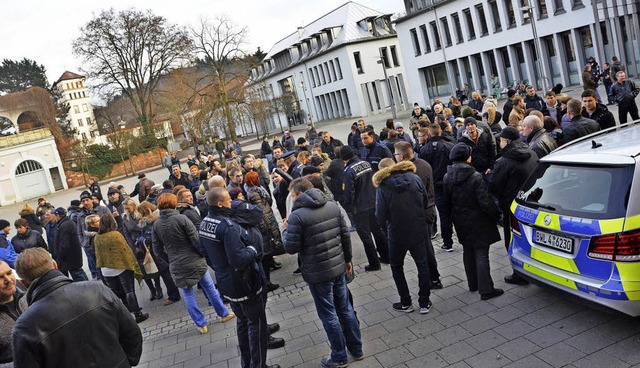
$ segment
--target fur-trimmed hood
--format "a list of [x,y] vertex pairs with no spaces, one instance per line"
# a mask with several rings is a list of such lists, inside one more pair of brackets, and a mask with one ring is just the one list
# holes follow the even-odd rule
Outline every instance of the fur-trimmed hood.
[[383,181],[390,177],[393,173],[410,171],[415,173],[416,169],[415,165],[409,161],[403,161],[383,169],[381,169],[376,173],[374,175],[372,180],[375,187],[379,187]]

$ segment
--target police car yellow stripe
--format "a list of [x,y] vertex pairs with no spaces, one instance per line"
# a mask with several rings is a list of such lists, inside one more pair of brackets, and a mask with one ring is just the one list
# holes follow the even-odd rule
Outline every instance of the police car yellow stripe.
[[624,225],[624,231],[628,231],[633,230],[640,228],[640,215],[635,215],[637,216],[631,216],[627,217],[625,222]]
[[526,263],[523,266],[524,270],[545,279],[561,285],[565,286],[574,290],[578,289],[574,281],[559,276],[548,272],[536,267]]
[[[541,227],[560,231],[561,229],[559,215],[546,212],[540,211],[535,221],[535,225]],[[545,222],[549,222],[548,224]]]
[[617,218],[619,219],[603,220],[598,220],[599,225],[600,229],[600,234],[607,234],[621,232],[623,229],[623,225],[625,222],[624,218]]
[[531,258],[537,260],[541,262],[563,270],[574,273],[580,273],[578,268],[575,263],[574,260],[549,253],[534,247],[532,247],[531,252]]
[[640,266],[635,262],[615,262],[615,265],[617,268],[623,288],[629,300],[640,300]]

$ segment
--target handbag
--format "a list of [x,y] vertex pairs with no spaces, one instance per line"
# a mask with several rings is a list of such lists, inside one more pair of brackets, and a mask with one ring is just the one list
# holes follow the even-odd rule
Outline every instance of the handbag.
[[154,274],[159,272],[159,271],[155,262],[151,254],[149,247],[145,244],[146,252],[147,250],[143,263],[144,270],[146,274]]

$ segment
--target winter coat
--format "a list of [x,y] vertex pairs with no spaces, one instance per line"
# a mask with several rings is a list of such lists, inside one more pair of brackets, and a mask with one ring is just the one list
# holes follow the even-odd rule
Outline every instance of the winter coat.
[[82,248],[78,235],[78,231],[76,225],[66,215],[57,222],[57,226],[55,242],[54,248],[55,246],[56,259],[59,269],[64,273],[67,271],[79,269],[83,267]]
[[202,218],[198,210],[195,206],[184,203],[178,203],[177,209],[180,214],[184,215],[192,222],[196,229],[200,229],[199,228]]
[[21,210],[19,213],[20,217],[24,219],[28,222],[29,229],[33,230],[41,234],[43,234],[42,222],[40,220],[34,213],[33,211]]
[[283,137],[283,143],[282,141],[283,146],[285,149],[285,151],[293,151],[295,148],[295,141],[293,137],[291,136],[287,136],[289,137]]
[[143,276],[139,265],[131,249],[123,236],[120,232],[114,230],[104,233],[95,235],[96,266],[100,268],[105,267],[120,270],[132,270],[136,279],[141,280]]
[[541,112],[546,115],[548,115],[549,114],[545,114],[546,108],[546,101],[541,97],[536,94],[533,96],[526,95],[524,98],[525,107],[524,110],[526,110],[532,108],[537,110]]
[[426,161],[422,159],[418,158],[413,158],[409,161],[414,164],[415,168],[415,173],[421,180],[424,186],[427,193],[427,202],[424,207],[430,212],[435,211],[435,205],[434,182],[433,173],[431,165]]
[[477,144],[473,141],[465,130],[462,135],[462,139],[459,141],[466,144],[472,148],[471,158],[472,158],[471,164],[479,173],[484,174],[487,169],[492,169],[496,159],[496,147],[495,140],[492,140],[493,134],[486,132],[481,128],[477,128],[478,133]]
[[450,152],[454,145],[453,143],[447,141],[441,136],[435,136],[430,138],[423,148],[421,150],[418,157],[426,161],[431,165],[433,176],[434,189],[438,190],[442,189],[444,175],[446,174],[447,168],[451,163],[449,156]]
[[137,220],[136,226],[137,230],[132,230],[129,235],[138,234],[134,241],[130,246],[145,277],[148,277],[144,269],[144,259],[147,253],[146,248],[147,246],[151,251],[151,255],[159,271],[162,272],[168,269],[169,264],[153,252],[153,224],[156,220],[149,217],[144,217]]
[[42,235],[38,232],[28,228],[24,235],[18,234],[11,239],[12,244],[16,252],[16,253],[20,253],[24,250],[28,248],[39,247],[46,249],[48,249],[44,239]]
[[104,206],[95,206],[92,211],[88,212],[84,210],[79,213],[77,217],[77,233],[81,243],[82,247],[91,253],[94,253],[93,243],[89,240],[93,237],[86,234],[87,230],[87,226],[85,223],[85,218],[90,214],[95,214],[101,216],[107,214],[111,214],[108,208]]
[[56,208],[51,204],[49,202],[45,202],[43,205],[39,205],[36,210],[36,215],[40,220],[41,224],[46,225],[47,221],[45,217],[46,211],[50,209],[52,210]]
[[513,101],[509,98],[508,98],[503,107],[503,111],[502,120],[505,124],[505,125],[509,125],[510,114],[513,109]]
[[272,200],[268,193],[264,188],[256,186],[245,186],[248,195],[247,202],[259,206],[263,212],[263,218],[261,222],[258,226],[262,236],[263,246],[263,250],[265,254],[270,254],[274,252],[277,247],[281,246],[282,242],[282,238],[277,221],[272,210]]
[[404,161],[378,171],[373,177],[374,186],[377,187],[376,194],[376,209],[375,214],[380,224],[388,229],[387,235],[390,244],[396,247],[405,247],[411,244],[420,244],[424,242],[426,237],[426,213],[429,203],[428,193],[421,179],[415,173],[417,168],[412,162]]
[[170,175],[169,180],[173,183],[174,187],[179,185],[183,185],[187,189],[191,190],[191,185],[189,181],[188,174],[181,172],[181,174],[180,178],[177,177],[172,174]]
[[134,191],[130,193],[130,196],[133,197],[138,194],[138,198],[139,202],[143,202],[147,196],[151,193],[151,189],[155,184],[154,182],[145,177],[137,183],[136,184],[134,188]]
[[361,154],[361,150],[362,150],[364,146],[362,142],[360,129],[356,129],[355,133],[351,133],[348,142],[349,146],[351,146],[356,156],[360,156]]
[[393,154],[389,148],[375,141],[371,146],[365,146],[361,149],[360,154],[360,158],[365,161],[369,163],[374,173],[378,171],[378,165],[380,161],[384,158],[393,158]]
[[595,120],[599,125],[601,130],[617,126],[616,125],[616,121],[614,116],[608,109],[605,104],[597,103],[595,111],[590,115],[583,106],[582,112],[582,116],[589,119]]
[[45,225],[47,240],[48,249],[52,256],[52,258],[56,259],[55,246],[55,236],[57,228],[57,223],[53,222],[55,223],[48,223]]
[[577,139],[595,132],[601,129],[599,124],[594,120],[586,118],[582,116],[574,116],[568,124],[563,130],[563,139],[565,144]]
[[373,171],[369,163],[354,157],[348,161],[345,166],[343,180],[343,194],[341,204],[348,213],[354,213],[365,212],[371,210],[375,207],[375,189],[372,182]]
[[260,262],[262,254],[261,244],[251,238],[248,231],[230,219],[233,210],[214,206],[202,222],[199,232],[201,249],[205,250],[212,263],[218,288],[225,299],[236,302],[240,302],[257,298],[262,300],[263,286],[267,283]]
[[329,189],[332,193],[334,197],[339,200],[342,199],[343,193],[344,161],[341,159],[333,159],[325,171],[325,175],[330,179],[329,184]]
[[536,153],[529,148],[527,144],[518,139],[510,142],[502,151],[502,155],[496,162],[489,187],[490,191],[498,200],[500,208],[504,211],[508,210],[517,193],[528,177],[533,171],[538,163],[538,158]]
[[330,139],[330,143],[327,144],[323,139],[320,145],[322,152],[328,155],[331,160],[332,158],[332,160],[336,158],[334,151],[336,147],[340,147],[344,144],[339,140],[332,137]]
[[465,247],[471,246],[476,248],[485,247],[500,240],[501,238],[497,228],[497,222],[500,212],[489,192],[481,175],[470,165],[465,162],[455,162],[449,167],[444,179],[444,209],[449,215],[455,227],[457,236],[461,244]]
[[141,331],[122,301],[101,282],[74,282],[56,270],[50,270],[32,283],[27,292],[26,297],[29,307],[16,322],[13,335],[14,363],[16,367],[130,367],[138,364],[142,351],[142,336]]
[[18,253],[15,250],[9,239],[7,238],[7,234],[0,230],[0,260],[5,261],[11,268],[15,268],[14,267],[15,262],[18,257]]
[[191,287],[197,284],[207,271],[207,264],[200,252],[199,242],[197,229],[187,217],[178,213],[176,209],[161,209],[159,219],[153,224],[152,241],[153,250],[158,257],[169,263],[169,269],[172,277],[177,287],[182,288],[186,288]]
[[597,86],[597,84],[590,73],[586,71],[584,71],[582,75],[583,89],[586,90],[588,89],[595,90]]
[[508,125],[517,128],[523,120],[525,111],[519,108],[514,106],[510,113],[509,117],[508,118]]
[[468,105],[471,108],[479,112],[482,111],[484,104],[481,98],[476,99],[478,100],[472,100],[474,99],[469,100]]
[[539,128],[531,132],[527,138],[526,136],[526,142],[531,150],[536,153],[536,154],[539,159],[549,154],[558,147],[556,140],[550,135],[546,131],[543,126],[543,128]]
[[19,289],[16,289],[12,303],[17,312],[17,316],[9,313],[9,309],[4,305],[0,305],[0,367],[6,367],[1,363],[10,363],[13,359],[13,352],[11,338],[11,333],[17,319],[27,308],[28,304],[24,292]]
[[260,157],[266,157],[266,155],[271,154],[273,153],[272,149],[270,145],[267,141],[263,141],[261,146]]
[[312,188],[301,194],[294,203],[294,208],[288,220],[288,225],[284,235],[286,251],[290,254],[299,254],[303,279],[309,283],[321,283],[333,280],[346,272],[346,263],[351,262],[352,258],[351,240],[346,223],[338,206],[335,202],[327,200],[326,196],[318,189]]

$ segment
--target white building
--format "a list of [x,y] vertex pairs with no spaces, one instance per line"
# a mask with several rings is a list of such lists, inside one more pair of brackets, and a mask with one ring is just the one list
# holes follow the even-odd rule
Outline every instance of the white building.
[[275,44],[258,67],[253,69],[248,84],[252,100],[257,101],[285,101],[279,104],[272,104],[271,115],[268,120],[271,130],[277,126],[279,114],[283,122],[289,121],[290,125],[299,124],[309,120],[317,121],[379,114],[390,110],[393,104],[397,111],[408,110],[411,105],[406,93],[404,67],[396,33],[391,24],[391,15],[382,13],[354,2],[348,2],[294,32]]
[[[640,62],[640,55],[637,38],[640,31],[638,19],[638,5],[626,0],[603,1],[599,0],[404,0],[406,15],[395,20],[407,76],[410,98],[427,103],[435,97],[444,97],[454,94],[456,88],[468,83],[470,88],[490,92],[492,74],[498,75],[501,87],[512,85],[514,81],[526,80],[538,89],[560,83],[564,86],[582,84],[581,75],[587,59],[592,55],[601,66],[615,55],[627,64],[628,74],[637,76]],[[534,27],[538,36],[540,57],[536,55]]]
[[85,81],[85,77],[66,70],[60,78],[56,81],[54,85],[60,93],[64,102],[68,103],[70,108],[67,119],[70,123],[70,127],[75,130],[77,139],[94,143],[104,143],[100,136],[87,88]]

